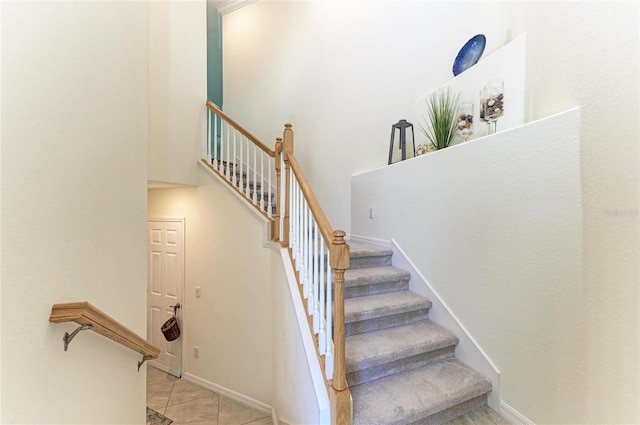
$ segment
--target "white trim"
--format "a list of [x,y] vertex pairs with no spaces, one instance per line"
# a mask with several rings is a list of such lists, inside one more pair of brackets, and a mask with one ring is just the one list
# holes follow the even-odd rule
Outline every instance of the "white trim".
[[306,313],[303,306],[298,285],[287,248],[280,248],[282,259],[290,290],[291,296],[296,314],[298,326],[300,331],[314,388],[318,405],[320,425],[328,425],[330,422],[330,402],[321,367],[317,354],[314,341],[309,328]]
[[250,407],[265,413],[271,415],[273,410],[271,406],[242,394],[194,375],[189,373],[183,373],[183,379],[196,384],[212,391],[227,398],[231,399],[246,406]]
[[510,422],[515,425],[535,425],[535,423],[523,415],[515,409],[503,401],[501,401],[500,406],[499,413],[506,419]]
[[229,0],[217,6],[216,8],[221,15],[225,15],[239,9],[252,3],[257,0]]
[[270,248],[271,234],[271,221],[267,218],[251,204],[250,204],[248,200],[235,190],[230,187],[228,182],[220,176],[200,160],[198,161],[198,165],[210,176],[218,182],[231,194],[235,197],[244,208],[264,223],[264,233],[263,248]]
[[369,237],[365,236],[355,235],[348,234],[346,238],[347,241],[352,239],[363,242],[385,247],[386,248],[392,248],[391,243],[390,241],[382,239]]

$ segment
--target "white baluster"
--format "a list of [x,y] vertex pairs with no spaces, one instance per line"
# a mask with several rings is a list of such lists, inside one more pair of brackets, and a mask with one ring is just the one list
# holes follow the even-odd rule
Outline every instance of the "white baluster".
[[304,211],[304,196],[300,188],[299,182],[296,178],[297,189],[297,193],[299,206],[297,214],[297,218],[299,223],[298,229],[297,242],[297,248],[299,263],[299,269],[303,265],[304,261],[302,250],[304,241],[303,240],[303,229],[304,221],[303,223]]
[[220,118],[218,125],[218,136],[217,134],[218,140],[215,142],[220,144],[216,146],[218,150],[217,157],[217,168],[222,174],[224,171],[222,167],[224,147],[224,121]]
[[230,131],[229,124],[225,122],[226,132],[226,138],[225,136],[226,142],[226,165],[225,176],[227,180],[230,180],[230,160],[229,156],[230,146],[229,147],[230,141]]
[[332,312],[332,271],[329,262],[329,255],[327,258],[327,302],[326,306],[327,312],[326,316],[327,318],[326,338],[325,361],[325,372],[327,379],[331,379],[333,376],[333,343],[332,339],[333,335]]
[[211,120],[212,112],[211,110],[207,108],[207,134],[205,150],[206,154],[205,158],[207,158],[209,164],[211,164],[211,150],[210,148],[212,139],[211,138]]
[[244,169],[245,191],[245,196],[250,199],[251,189],[249,172],[250,174],[250,165],[249,167],[250,162],[249,157],[250,159],[250,153],[253,143],[249,139],[245,138],[246,142],[246,154],[244,160]]
[[300,265],[304,260],[302,257],[302,211],[303,201],[302,203],[303,196],[300,190],[300,183],[296,175],[296,197],[298,198],[296,212],[296,222],[298,223],[296,226],[296,265],[297,269],[296,270],[300,271]]
[[232,170],[232,181],[233,185],[237,187],[238,186],[237,167],[237,155],[236,151],[237,141],[237,137],[238,131],[234,129],[233,134],[233,149],[232,162],[231,166],[233,167]]
[[214,167],[219,170],[218,143],[217,145],[218,139],[218,115],[214,113],[213,122],[214,120],[213,127],[214,125],[213,138],[212,143],[213,157],[215,161]]
[[289,209],[290,207],[289,216],[289,229],[286,230],[289,232],[289,242],[291,249],[293,258],[295,259],[294,248],[293,250],[294,242],[294,233],[293,231],[295,218],[294,213],[295,208],[294,205],[294,195],[293,178],[293,174],[294,173],[290,172],[290,176],[288,184],[289,184]]
[[257,190],[256,186],[257,178],[257,156],[256,158],[257,153],[257,149],[254,145],[253,150],[253,154],[254,152],[253,159],[253,203],[257,205]]
[[284,240],[285,231],[288,234],[289,229],[284,229],[284,219],[286,200],[285,202],[286,192],[286,175],[285,170],[284,155],[280,155],[280,168],[281,172],[280,177],[280,191],[281,191],[279,199],[275,200],[280,202],[280,240]]
[[275,160],[270,157],[268,159],[269,166],[267,167],[268,169],[268,186],[267,184],[268,192],[267,213],[269,217],[273,217],[273,208],[272,204],[273,200],[272,191],[271,176],[272,171],[275,167]]
[[312,256],[313,260],[313,280],[312,278],[313,286],[314,312],[313,313],[313,329],[316,334],[319,332],[319,324],[321,319],[319,307],[320,303],[319,296],[319,256],[320,256],[318,248],[318,226],[315,220],[313,222],[313,230],[312,234],[313,238],[313,252]]
[[312,267],[312,251],[311,247],[312,233],[311,234],[313,216],[312,218],[311,208],[307,208],[307,224],[306,231],[307,235],[306,239],[307,243],[306,249],[307,253],[306,267],[307,273],[308,286],[307,290],[308,292],[307,296],[309,300],[308,305],[308,312],[310,316],[315,308],[315,301],[313,297],[313,285],[311,269]]
[[306,241],[306,212],[307,206],[306,201],[302,192],[300,194],[302,207],[300,213],[300,221],[301,223],[299,244],[300,250],[300,269],[301,281],[303,284],[303,289],[302,293],[304,298],[307,299],[307,294],[306,287],[307,289],[306,274],[306,253],[305,249]]
[[326,305],[326,300],[325,298],[327,287],[325,279],[325,249],[324,240],[321,236],[319,240],[320,245],[319,252],[319,278],[320,286],[319,291],[320,295],[319,310],[320,323],[319,324],[319,340],[320,354],[322,355],[326,353],[326,311],[325,313]]
[[264,211],[265,210],[264,199],[264,157],[265,153],[261,150],[260,151],[260,165],[261,169],[260,176],[260,209]]
[[313,311],[313,289],[311,277],[311,232],[310,234],[311,226],[311,207],[307,201],[306,203],[307,207],[304,211],[305,226],[304,229],[304,250],[305,254],[304,258],[304,272],[307,285],[305,288],[307,292],[306,296],[308,300],[307,303],[307,314],[311,315]]
[[294,176],[293,182],[293,186],[295,209],[294,214],[291,219],[295,224],[293,239],[294,244],[293,247],[294,255],[296,262],[296,270],[298,270],[299,256],[298,248],[299,226],[299,194],[297,184],[297,180]]
[[243,161],[244,145],[244,137],[241,133],[240,135],[239,148],[239,157],[238,161],[239,165],[238,174],[239,183],[238,187],[242,193],[245,193],[245,181],[242,177],[243,175],[244,163],[243,165],[244,159]]

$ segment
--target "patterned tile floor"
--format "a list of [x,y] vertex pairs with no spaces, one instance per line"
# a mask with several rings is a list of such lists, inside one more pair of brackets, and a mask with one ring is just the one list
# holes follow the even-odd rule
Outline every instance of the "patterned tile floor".
[[272,419],[270,414],[244,405],[190,382],[176,378],[149,365],[147,371],[147,406],[173,420],[173,425],[272,425]]

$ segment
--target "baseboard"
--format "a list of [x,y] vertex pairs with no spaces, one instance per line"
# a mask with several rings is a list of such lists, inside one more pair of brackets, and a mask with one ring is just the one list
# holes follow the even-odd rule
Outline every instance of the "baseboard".
[[288,425],[290,424],[280,419],[279,421],[278,416],[275,410],[276,409],[272,410],[272,424],[275,425]]
[[506,419],[510,422],[515,425],[535,425],[535,423],[523,415],[515,409],[503,401],[501,401],[500,406],[499,413]]
[[222,386],[211,382],[202,378],[189,373],[183,373],[183,379],[201,386],[227,398],[231,399],[239,403],[273,416],[273,410],[271,406]]
[[387,240],[376,238],[369,237],[365,236],[348,234],[346,238],[344,239],[348,240],[355,240],[376,245],[385,247],[386,248],[391,248],[391,242]]

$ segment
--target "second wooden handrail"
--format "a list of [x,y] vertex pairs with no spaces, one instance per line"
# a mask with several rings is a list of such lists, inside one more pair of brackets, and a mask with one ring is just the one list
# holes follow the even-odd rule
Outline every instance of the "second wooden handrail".
[[[141,354],[143,357],[142,361],[137,365],[140,366],[146,360],[157,358],[160,352],[158,348],[152,345],[132,331],[91,304],[86,302],[80,302],[56,304],[53,305],[49,321],[57,323],[66,322],[74,322],[79,324],[85,329],[90,329]],[[65,344],[67,341],[68,334],[65,338]]]
[[275,157],[275,151],[265,144],[239,124],[232,118],[228,115],[223,112],[218,106],[209,100],[207,100],[206,105],[210,109],[222,118],[239,132],[252,142],[271,157]]

